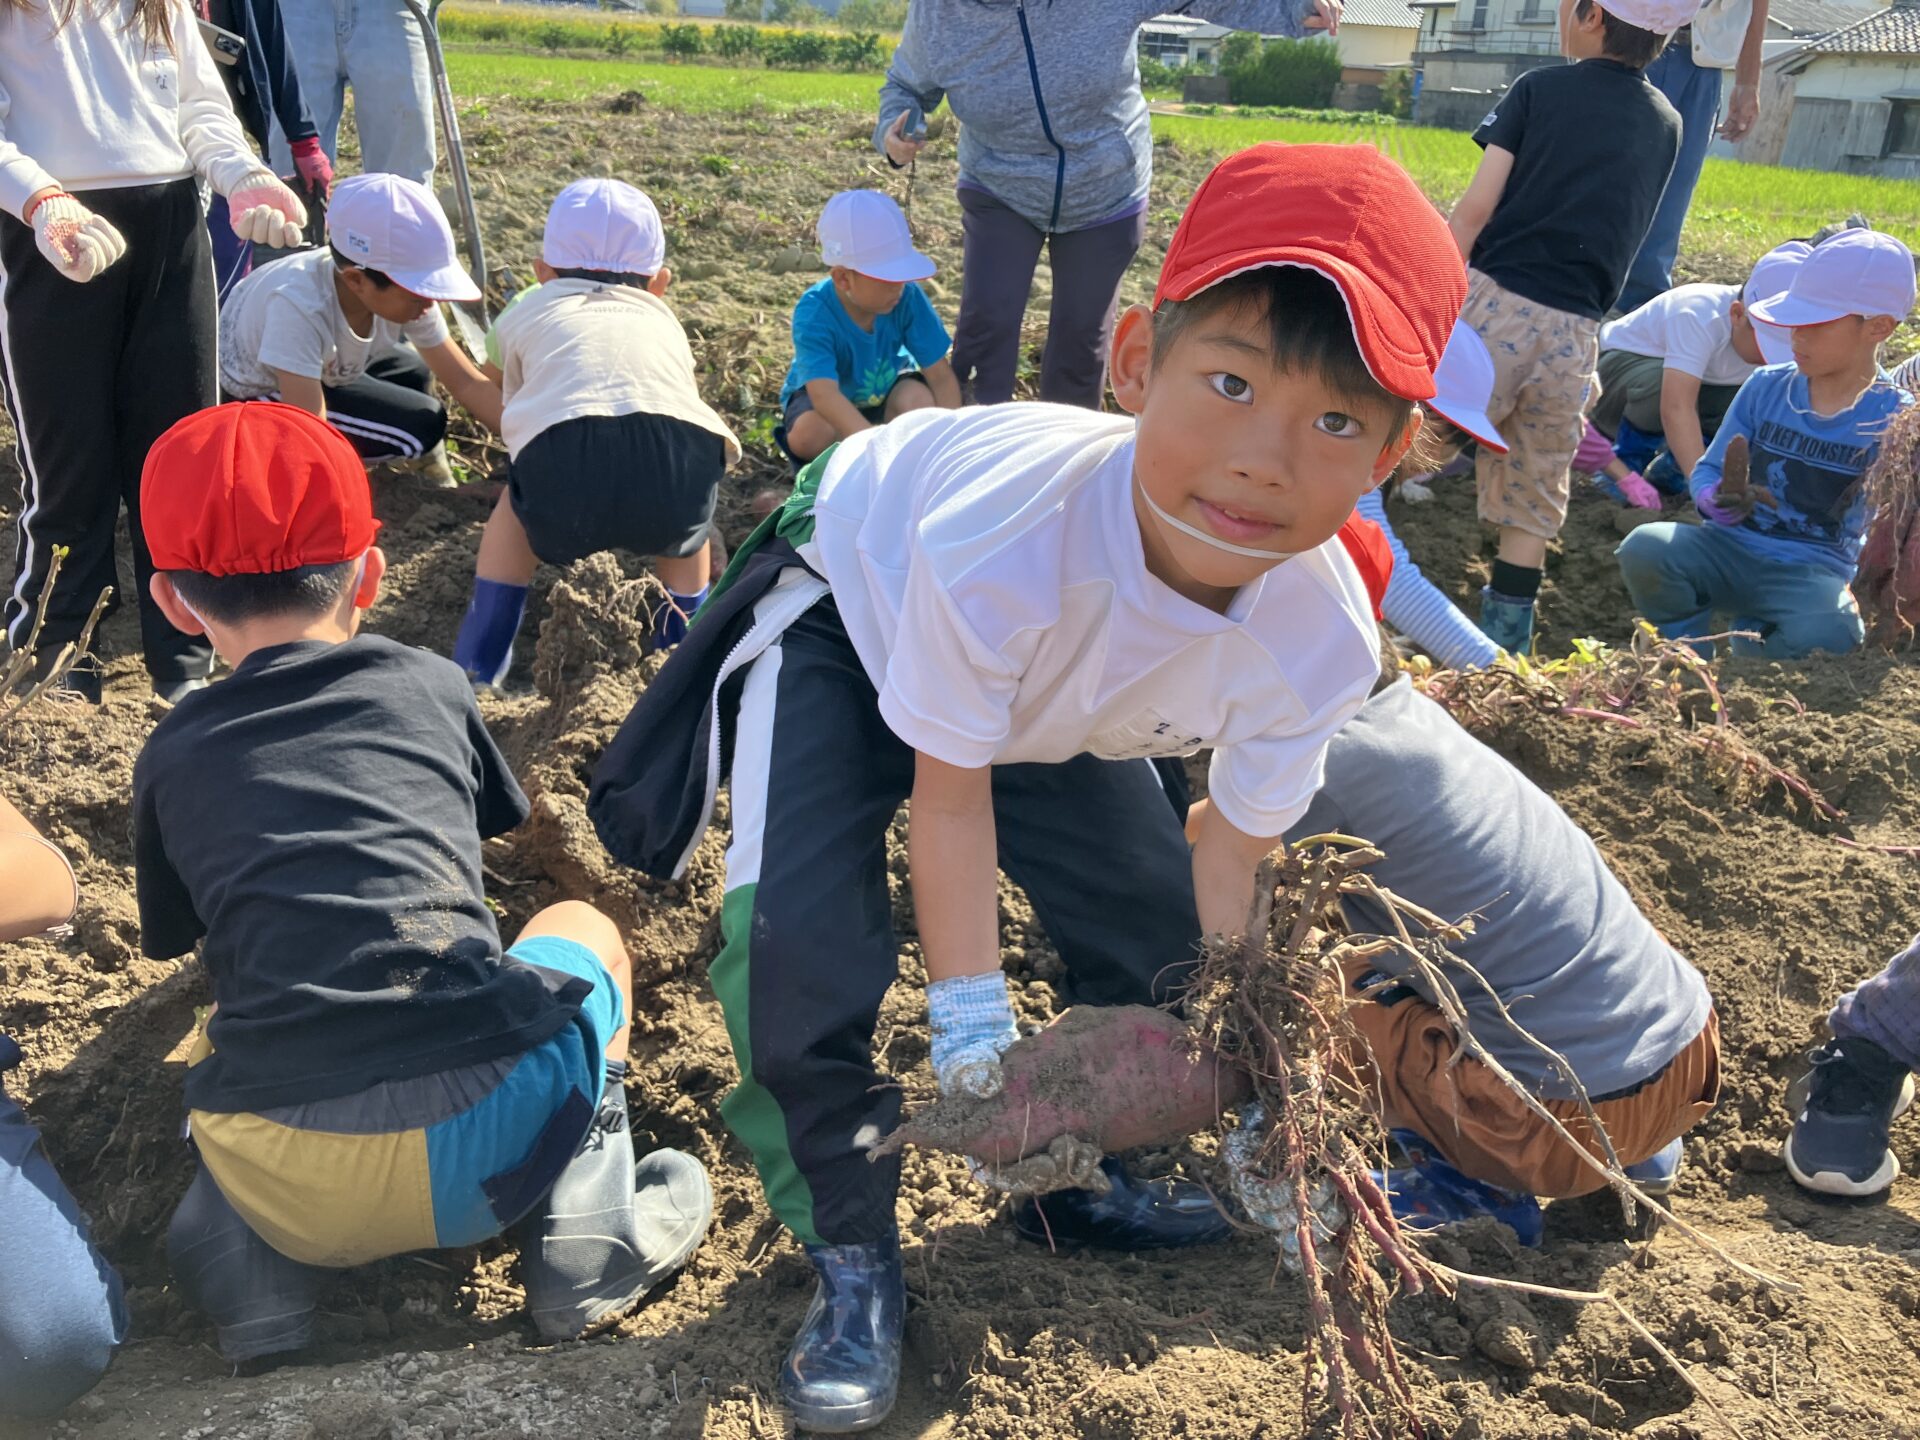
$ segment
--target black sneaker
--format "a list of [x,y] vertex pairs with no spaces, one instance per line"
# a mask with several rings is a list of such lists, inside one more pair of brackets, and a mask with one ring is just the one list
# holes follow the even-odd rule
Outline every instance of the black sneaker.
[[1825,1194],[1859,1197],[1886,1191],[1900,1171],[1899,1163],[1888,1147],[1890,1121],[1907,1110],[1914,1099],[1913,1076],[1880,1046],[1859,1037],[1834,1038],[1808,1055],[1813,1068],[1788,1089],[1789,1108],[1794,1117],[1793,1128],[1783,1150],[1784,1162],[1793,1179],[1804,1188]]
[[1188,1247],[1230,1239],[1235,1228],[1210,1190],[1196,1182],[1176,1179],[1146,1180],[1131,1175],[1111,1156],[1100,1162],[1110,1184],[1104,1195],[1083,1189],[1066,1189],[1017,1201],[1012,1214],[1015,1230],[1023,1239],[1058,1250],[1075,1250],[1086,1247],[1133,1251]]

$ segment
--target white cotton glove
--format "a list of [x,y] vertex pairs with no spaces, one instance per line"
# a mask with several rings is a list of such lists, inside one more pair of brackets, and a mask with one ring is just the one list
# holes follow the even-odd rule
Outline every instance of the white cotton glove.
[[227,194],[234,233],[242,240],[279,249],[291,248],[301,244],[308,216],[304,206],[295,193],[270,171],[261,169],[247,173]]
[[999,1093],[1004,1084],[999,1063],[1001,1055],[1018,1037],[1003,971],[996,970],[984,975],[954,977],[930,983],[927,990],[931,1035],[931,1062],[941,1094],[962,1094],[985,1100]]
[[[1223,1143],[1222,1152],[1232,1194],[1251,1221],[1275,1233],[1283,1267],[1296,1276],[1302,1272],[1299,1211],[1291,1184],[1274,1183],[1257,1174],[1255,1161],[1267,1130],[1264,1107],[1250,1103],[1240,1110],[1240,1125]],[[1307,1201],[1314,1213],[1312,1230],[1316,1256],[1324,1270],[1338,1261],[1332,1243],[1349,1223],[1346,1208],[1329,1180],[1323,1175],[1312,1178]]]
[[39,250],[61,275],[70,280],[81,284],[93,279],[126,254],[126,241],[114,225],[88,209],[70,194],[57,193],[40,202],[32,211],[32,225]]

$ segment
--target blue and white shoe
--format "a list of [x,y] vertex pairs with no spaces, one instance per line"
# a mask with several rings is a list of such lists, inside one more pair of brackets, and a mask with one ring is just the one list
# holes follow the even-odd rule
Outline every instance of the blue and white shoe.
[[1544,1214],[1537,1198],[1527,1192],[1507,1189],[1471,1178],[1435,1154],[1424,1139],[1411,1131],[1395,1130],[1390,1133],[1410,1161],[1406,1166],[1372,1173],[1372,1178],[1383,1190],[1397,1220],[1411,1230],[1429,1230],[1478,1218],[1491,1218],[1511,1228],[1523,1246],[1538,1247],[1544,1236]]
[[1684,1159],[1684,1146],[1682,1138],[1676,1138],[1656,1154],[1643,1161],[1625,1167],[1625,1174],[1642,1191],[1653,1198],[1663,1200],[1672,1192]]
[[1875,1043],[1860,1037],[1835,1037],[1809,1054],[1812,1069],[1790,1086],[1787,1099],[1794,1126],[1782,1152],[1785,1164],[1795,1182],[1807,1189],[1831,1195],[1857,1197],[1877,1194],[1890,1187],[1901,1168],[1888,1143],[1891,1122],[1911,1106],[1914,1096],[1913,1079],[1907,1068]]

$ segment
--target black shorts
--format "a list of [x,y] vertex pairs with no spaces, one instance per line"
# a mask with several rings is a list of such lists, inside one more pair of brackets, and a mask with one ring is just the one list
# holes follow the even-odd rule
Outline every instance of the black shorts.
[[509,467],[509,499],[536,556],[545,563],[563,564],[615,548],[643,556],[678,558],[693,554],[707,541],[718,486],[726,467],[726,444],[719,435],[682,419],[645,413],[618,416],[586,416],[558,422],[529,441]]
[[[885,422],[885,405],[893,392],[900,384],[910,380],[926,384],[924,372],[912,371],[897,376],[887,393],[877,405],[858,407],[863,417],[871,423],[877,425]],[[788,398],[781,418],[786,429],[791,430],[798,417],[816,409],[804,385]]]

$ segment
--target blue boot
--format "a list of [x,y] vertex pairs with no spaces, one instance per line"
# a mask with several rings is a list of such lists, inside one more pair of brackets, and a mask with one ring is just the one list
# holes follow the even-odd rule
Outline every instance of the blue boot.
[[511,664],[513,644],[526,609],[528,587],[476,578],[473,595],[456,640],[452,658],[475,683],[497,687],[503,683]]
[[849,1245],[804,1247],[820,1278],[814,1299],[779,1374],[779,1391],[801,1432],[836,1434],[866,1430],[884,1421],[896,1402],[900,1372],[905,1306],[903,1269],[897,1234],[883,1240]]
[[653,638],[656,649],[670,649],[684,639],[691,619],[708,595],[710,586],[693,595],[684,595],[668,590],[668,602],[656,608],[653,618]]
[[1232,1236],[1233,1227],[1220,1203],[1208,1189],[1194,1182],[1179,1180],[1142,1180],[1130,1175],[1110,1156],[1100,1163],[1111,1184],[1106,1195],[1083,1189],[1067,1189],[1021,1200],[1013,1209],[1013,1224],[1020,1237],[1061,1251],[1092,1247],[1131,1251],[1185,1247],[1222,1241]]
[[1539,1246],[1544,1236],[1544,1215],[1536,1197],[1525,1192],[1507,1189],[1468,1177],[1431,1150],[1424,1139],[1411,1131],[1394,1130],[1391,1135],[1410,1161],[1406,1167],[1372,1172],[1372,1177],[1386,1194],[1395,1218],[1411,1230],[1428,1230],[1485,1216],[1510,1226],[1524,1246]]
[[1656,1154],[1643,1161],[1625,1167],[1624,1173],[1645,1193],[1653,1198],[1663,1200],[1670,1194],[1677,1180],[1684,1156],[1683,1139],[1676,1138]]
[[1532,599],[1519,599],[1502,594],[1489,586],[1483,587],[1478,622],[1480,628],[1497,646],[1515,656],[1525,655],[1531,648],[1535,607]]

